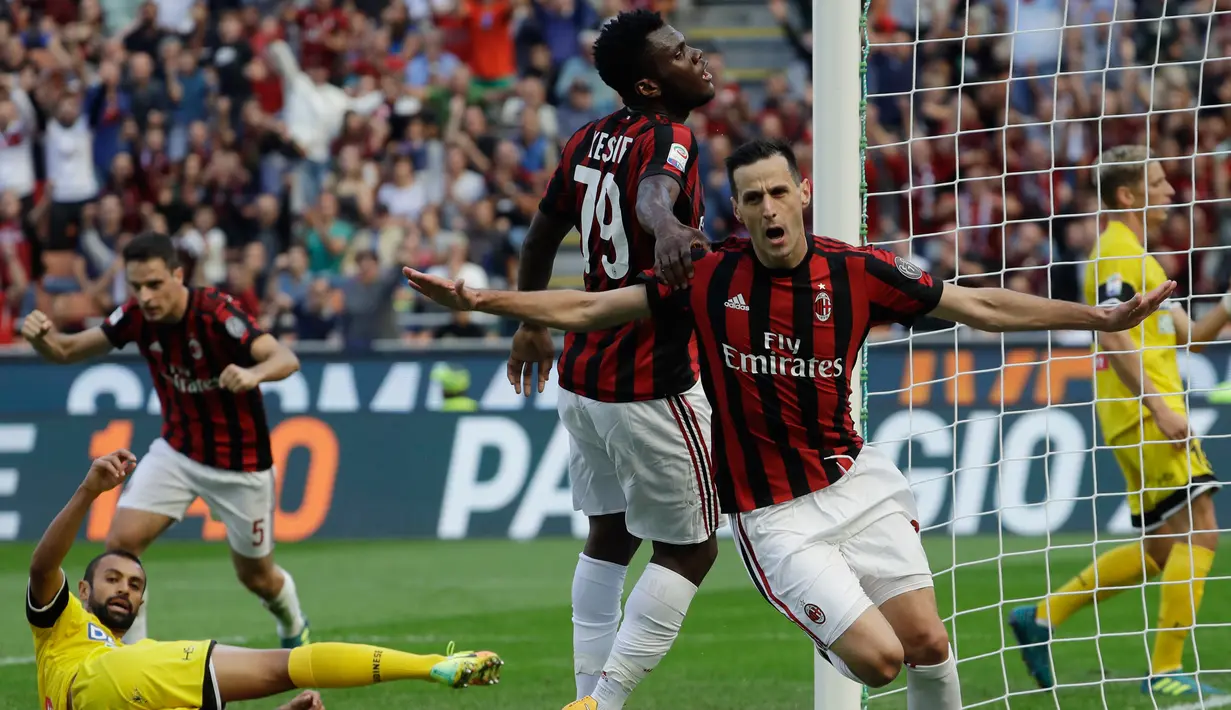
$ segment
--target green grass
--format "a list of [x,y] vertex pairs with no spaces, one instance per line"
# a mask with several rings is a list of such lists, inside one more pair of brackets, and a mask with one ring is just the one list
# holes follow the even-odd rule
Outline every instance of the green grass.
[[[345,691],[327,691],[324,696],[330,710],[482,708],[551,710],[572,699],[569,599],[571,572],[581,543],[570,539],[523,543],[500,541],[434,542],[351,542],[281,545],[278,550],[280,563],[295,574],[301,597],[312,620],[314,639],[375,643],[420,652],[439,652],[448,641],[497,650],[507,658],[504,680],[499,687],[452,691],[416,682]],[[1154,619],[1156,589],[1148,589],[1149,612],[1143,612],[1140,589],[1100,605],[1101,641],[1067,641],[1054,645],[1061,684],[1092,684],[1035,694],[1015,651],[999,654],[1005,639],[1003,613],[1012,600],[1037,597],[1047,587],[1043,554],[1010,554],[996,562],[1000,543],[994,538],[958,538],[958,569],[951,573],[952,543],[946,537],[928,540],[943,617],[957,612],[956,629],[965,704],[991,707],[1131,710],[1154,707],[1127,678],[1140,676],[1147,664],[1148,650],[1142,629]],[[754,591],[726,540],[718,563],[696,600],[674,651],[629,701],[630,710],[810,710],[813,657],[803,634],[772,610]],[[271,618],[234,580],[223,545],[158,543],[147,556],[152,595],[150,631],[158,639],[213,637],[257,647],[276,644]],[[0,709],[37,707],[31,640],[20,605],[30,545],[0,545],[0,579],[11,605],[0,626]],[[1231,668],[1231,626],[1214,626],[1197,633],[1204,666]],[[1207,586],[1202,624],[1231,624],[1230,583],[1215,578]],[[1050,552],[1051,576],[1058,583],[1090,560],[1089,546]],[[1085,611],[1064,627],[1063,637],[1093,637],[1096,627],[1095,615]],[[81,544],[67,561],[71,577],[97,548]],[[1043,549],[1045,540],[1009,539],[1007,553]],[[873,701],[872,708],[905,708],[903,692]],[[241,710],[275,707],[274,701],[230,705]],[[1081,538],[1052,538],[1052,544],[1080,544]],[[1219,563],[1214,575],[1231,573],[1231,565]],[[1206,680],[1231,686],[1231,678],[1212,676]],[[955,606],[951,590],[955,578],[960,591]]]

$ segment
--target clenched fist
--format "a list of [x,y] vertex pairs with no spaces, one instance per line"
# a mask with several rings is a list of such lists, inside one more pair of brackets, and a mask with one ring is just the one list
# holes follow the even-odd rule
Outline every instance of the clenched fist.
[[36,344],[44,340],[54,330],[54,326],[48,316],[39,310],[35,310],[25,317],[21,330],[22,337],[32,344]]
[[239,393],[245,392],[257,387],[260,383],[260,377],[249,369],[234,364],[230,364],[224,369],[218,381],[222,387],[232,392]]

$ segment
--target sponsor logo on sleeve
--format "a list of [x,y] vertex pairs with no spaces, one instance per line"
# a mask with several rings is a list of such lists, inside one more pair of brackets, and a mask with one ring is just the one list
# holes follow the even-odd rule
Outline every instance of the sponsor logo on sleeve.
[[689,151],[682,145],[674,142],[670,147],[667,158],[667,163],[682,172],[686,171],[686,167],[689,157]]

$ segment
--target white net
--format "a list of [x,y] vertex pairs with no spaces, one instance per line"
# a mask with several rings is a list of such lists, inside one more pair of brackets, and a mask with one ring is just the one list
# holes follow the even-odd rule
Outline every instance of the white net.
[[[1108,217],[1100,210],[1094,169],[1101,151],[1123,144],[1144,144],[1160,159],[1176,195],[1162,226],[1148,232],[1147,248],[1179,286],[1178,303],[1196,321],[1218,305],[1231,280],[1231,201],[1231,167],[1226,162],[1231,114],[1231,2],[1143,0],[887,0],[871,3],[867,23],[871,48],[867,63],[867,240],[911,258],[940,278],[971,286],[998,286],[1076,302],[1085,300],[1087,262]],[[1227,697],[1144,695],[1160,620],[1160,576],[1078,610],[1057,629],[1048,648],[1056,686],[1042,691],[1028,673],[1006,618],[1017,607],[1035,604],[1106,552],[1137,537],[1130,526],[1122,472],[1096,421],[1090,333],[990,336],[936,322],[914,330],[875,333],[867,355],[867,436],[897,460],[912,480],[937,585],[938,602],[956,648],[966,707],[1085,708],[1218,707],[1231,704]],[[1229,371],[1231,348],[1214,343],[1200,353],[1178,348],[1189,419],[1216,471],[1231,457],[1231,434],[1216,394]],[[1183,655],[1184,669],[1210,685],[1231,690],[1231,610],[1227,567],[1216,560]],[[906,707],[900,683],[872,694],[871,707]],[[1231,517],[1231,493],[1213,499],[1224,520]]]

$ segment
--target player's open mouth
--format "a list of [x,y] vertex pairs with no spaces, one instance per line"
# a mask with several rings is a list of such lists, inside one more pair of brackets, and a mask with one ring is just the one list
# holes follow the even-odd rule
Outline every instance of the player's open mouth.
[[704,71],[701,78],[705,81],[711,81],[712,79],[712,75],[709,71]]
[[773,226],[766,229],[766,236],[769,241],[776,244],[781,243],[785,237],[785,232],[784,228],[777,226]]
[[113,600],[108,603],[108,608],[114,611],[118,611],[124,613],[131,613],[131,607],[126,601],[120,600]]

